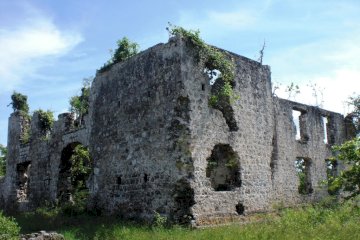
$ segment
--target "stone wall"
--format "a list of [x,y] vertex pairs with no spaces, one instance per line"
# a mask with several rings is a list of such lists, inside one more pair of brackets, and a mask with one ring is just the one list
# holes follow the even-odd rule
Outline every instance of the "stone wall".
[[[87,185],[90,191],[89,207],[99,209],[108,214],[114,214],[129,218],[150,220],[156,211],[176,222],[203,225],[242,219],[244,215],[271,210],[277,204],[290,206],[311,201],[317,201],[327,195],[327,189],[318,183],[326,178],[326,161],[331,155],[330,147],[349,138],[350,131],[340,114],[274,97],[271,91],[271,77],[270,68],[247,58],[221,50],[236,64],[236,76],[233,88],[237,98],[231,102],[213,107],[209,106],[208,99],[212,91],[222,83],[220,79],[212,85],[202,67],[196,62],[195,53],[191,46],[181,38],[171,38],[167,44],[159,44],[121,63],[116,64],[107,71],[97,74],[91,88],[89,113],[81,127],[74,127],[74,116],[68,113],[61,114],[51,133],[43,133],[38,126],[38,115],[33,115],[31,122],[31,137],[29,143],[23,145],[20,141],[24,126],[29,124],[18,112],[10,115],[8,144],[9,152],[6,178],[0,180],[0,203],[3,208],[18,210],[34,209],[45,201],[57,202],[66,190],[66,161],[75,145],[80,144],[89,147],[93,166]],[[299,181],[296,163],[305,169],[306,183],[303,192],[299,192]],[[300,135],[296,130],[293,115],[293,109],[301,114],[299,119]]]

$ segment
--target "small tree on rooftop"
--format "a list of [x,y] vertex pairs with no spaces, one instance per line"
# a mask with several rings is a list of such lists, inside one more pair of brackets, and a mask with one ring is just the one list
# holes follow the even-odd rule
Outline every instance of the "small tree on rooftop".
[[117,41],[118,48],[116,49],[112,58],[112,62],[115,63],[123,61],[128,58],[137,54],[139,49],[139,45],[137,43],[130,41],[127,37],[123,37],[122,39]]
[[29,111],[29,107],[27,101],[27,96],[22,94],[15,91],[14,91],[12,95],[11,94],[11,98],[12,102],[8,105],[12,105],[13,110],[16,111],[23,111],[24,113],[28,113]]
[[113,64],[121,62],[135,55],[139,52],[139,46],[137,43],[130,41],[127,37],[123,37],[122,39],[117,41],[117,49],[114,51],[109,51],[114,54],[112,54],[110,60],[109,60],[105,63],[103,67],[102,67],[96,72],[103,72],[109,69]]
[[70,98],[70,111],[76,115],[79,119],[81,124],[83,116],[87,114],[88,113],[89,105],[90,90],[92,79],[94,78],[90,77],[89,78],[85,78],[83,81],[83,86],[81,89],[81,93],[80,95],[76,95]]

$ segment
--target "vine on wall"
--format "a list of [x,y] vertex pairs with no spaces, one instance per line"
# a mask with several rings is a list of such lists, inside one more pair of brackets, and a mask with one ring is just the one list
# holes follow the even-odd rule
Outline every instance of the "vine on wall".
[[[235,75],[235,68],[234,64],[231,59],[225,56],[225,54],[218,49],[208,45],[200,38],[199,34],[200,34],[199,30],[187,30],[181,27],[169,24],[168,31],[171,36],[179,36],[185,39],[190,43],[191,43],[197,54],[196,57],[199,63],[203,65],[205,71],[209,76],[210,78],[217,77],[223,81],[223,84],[221,88],[213,92],[212,93],[209,99],[209,105],[213,107],[218,103],[221,98],[228,98],[230,101],[236,98],[236,97],[233,91],[233,87]],[[218,76],[216,75],[221,74]]]

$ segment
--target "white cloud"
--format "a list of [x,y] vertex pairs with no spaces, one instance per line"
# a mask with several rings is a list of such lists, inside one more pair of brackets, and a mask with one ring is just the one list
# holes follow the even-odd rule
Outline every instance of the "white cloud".
[[75,46],[83,40],[80,34],[76,32],[63,32],[53,23],[51,19],[43,16],[37,11],[31,11],[32,16],[28,20],[23,22],[23,24],[11,29],[0,25],[0,83],[1,87],[0,91],[8,91],[19,85],[25,76],[35,72],[41,65],[39,62],[40,60],[42,64],[46,63],[46,57],[55,57],[63,55],[67,53]]
[[302,102],[306,104],[316,105],[316,100],[313,89],[307,85],[316,85],[318,96],[318,105],[323,99],[323,108],[344,114],[347,114],[350,110],[347,102],[349,97],[355,93],[360,95],[360,69],[357,67],[360,66],[360,47],[358,43],[360,40],[360,32],[356,31],[352,31],[343,36],[324,39],[309,44],[305,44],[289,49],[282,49],[273,53],[269,58],[268,64],[272,66],[273,74],[273,80],[283,84],[283,88],[277,92],[280,97],[287,98],[288,94],[284,93],[284,85],[288,85],[292,82],[300,86],[301,92],[294,100]]

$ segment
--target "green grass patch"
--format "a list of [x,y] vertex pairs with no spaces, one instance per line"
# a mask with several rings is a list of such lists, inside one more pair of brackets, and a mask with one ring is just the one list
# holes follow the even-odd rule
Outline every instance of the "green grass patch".
[[154,239],[159,240],[164,239],[217,239],[221,240],[240,239],[294,239],[298,240],[305,239],[360,239],[360,208],[354,200],[340,205],[327,203],[322,205],[306,206],[293,209],[281,209],[278,213],[274,214],[263,215],[260,222],[245,225],[235,224],[202,229],[191,229],[177,226],[173,226],[168,228],[159,226],[127,222],[122,221],[114,217],[100,217],[85,215],[73,216],[73,217],[61,215],[55,212],[51,213],[39,212],[25,214],[15,217],[21,227],[21,232],[30,232],[42,230],[54,230],[64,235],[66,239],[147,239]]

